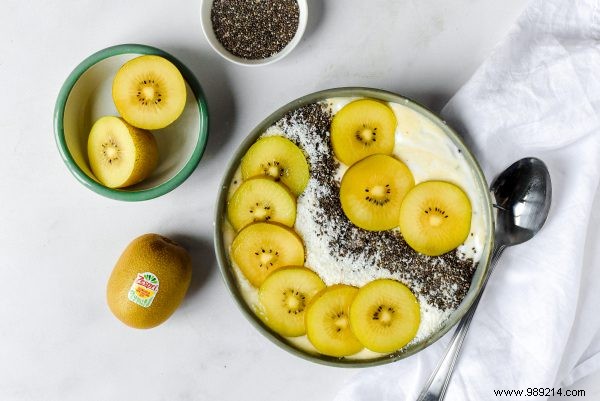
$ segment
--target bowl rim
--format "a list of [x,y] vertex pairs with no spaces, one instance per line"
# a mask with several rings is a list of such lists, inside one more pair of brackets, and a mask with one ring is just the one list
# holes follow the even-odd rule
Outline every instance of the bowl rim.
[[[249,322],[260,332],[272,342],[292,354],[309,361],[329,366],[355,368],[377,366],[403,359],[424,349],[444,336],[467,312],[481,291],[484,277],[490,266],[494,240],[494,217],[489,185],[479,164],[462,138],[438,116],[427,108],[412,99],[386,90],[364,87],[338,87],[311,93],[291,101],[278,109],[263,120],[246,136],[232,156],[225,170],[217,198],[214,219],[214,242],[215,252],[222,278],[236,303]],[[224,243],[223,234],[223,223],[226,218],[226,206],[229,187],[241,158],[249,148],[267,128],[280,119],[287,112],[312,103],[332,97],[369,97],[385,101],[390,101],[404,105],[422,113],[436,123],[451,139],[458,146],[474,173],[484,199],[486,219],[489,223],[486,234],[487,238],[478,267],[473,276],[470,289],[459,306],[443,323],[441,328],[424,341],[406,349],[379,357],[368,359],[352,359],[332,357],[320,354],[314,354],[296,347],[263,323],[255,314],[239,292],[237,281],[232,267],[229,263],[228,251]]]
[[223,58],[237,65],[248,67],[256,67],[268,65],[276,62],[282,59],[292,52],[295,47],[299,44],[304,34],[306,28],[308,17],[308,7],[307,0],[296,0],[299,7],[299,14],[298,29],[289,43],[279,52],[269,57],[262,59],[246,59],[232,54],[221,44],[214,33],[210,14],[214,0],[201,0],[200,10],[201,18],[201,25],[204,36],[212,49]]
[[[54,134],[56,143],[64,163],[79,182],[89,189],[101,195],[112,199],[124,201],[142,201],[156,198],[173,190],[181,184],[192,174],[202,157],[208,141],[208,108],[206,98],[201,86],[194,75],[185,65],[172,55],[160,49],[148,45],[138,44],[120,44],[100,50],[87,57],[73,69],[61,87],[56,102],[54,112]],[[87,70],[105,59],[124,54],[155,55],[164,57],[177,66],[195,96],[199,115],[199,132],[195,147],[190,157],[183,167],[176,174],[166,181],[154,187],[140,190],[114,189],[104,186],[87,175],[75,161],[68,148],[64,132],[64,114],[67,101],[73,88],[80,78]]]

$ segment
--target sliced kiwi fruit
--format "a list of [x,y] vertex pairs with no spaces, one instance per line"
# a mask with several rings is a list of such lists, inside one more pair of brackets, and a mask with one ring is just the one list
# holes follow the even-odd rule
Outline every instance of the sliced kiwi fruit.
[[95,177],[104,185],[111,188],[121,188],[136,184],[148,177],[156,168],[158,161],[158,149],[156,140],[151,132],[134,127],[122,119],[114,116],[104,116],[97,120],[92,127],[88,138],[87,149],[90,167]]
[[294,224],[296,216],[296,202],[295,198],[286,187],[269,178],[252,178],[242,183],[234,193],[228,202],[227,209],[228,218],[235,230],[238,231],[249,224],[263,221],[280,223],[287,226],[292,227]]
[[304,261],[304,247],[302,241],[294,231],[286,227],[276,224],[260,222],[249,225],[242,229],[234,239],[231,246],[231,256],[244,275],[252,285],[259,288],[268,275],[282,266],[303,265]]
[[355,335],[365,347],[375,352],[388,353],[400,349],[414,338],[420,324],[420,309],[417,299],[408,287],[397,281],[389,279],[377,279],[360,288],[350,307],[350,322]]
[[309,176],[309,167],[305,157],[301,150],[291,141],[280,136],[262,137],[252,145],[242,159],[241,164],[241,170],[243,179],[259,176],[269,176],[285,185],[297,196],[303,192],[308,182]]
[[437,256],[448,252],[454,249],[464,242],[470,232],[472,211],[470,200],[463,190],[452,183],[441,181],[426,181],[417,185],[406,195],[400,209],[399,220],[399,228],[406,242],[416,251],[426,255]]
[[353,333],[350,323],[350,306],[358,291],[356,287],[340,284],[325,288],[316,295],[308,306],[305,317],[307,338],[321,354],[338,357],[352,355],[363,349],[362,345]]
[[117,72],[114,78],[112,88],[112,96],[117,109],[121,116],[132,125],[140,128],[152,130],[164,128],[176,120],[182,113],[186,103],[187,91],[185,81],[182,75],[175,65],[165,58],[154,55],[143,55],[135,58],[125,63]]
[[397,122],[394,112],[385,103],[371,99],[361,99],[349,103],[334,115],[331,126],[331,141],[335,156],[344,164],[350,165],[372,154],[392,154],[395,142],[395,133]]
[[380,231],[395,228],[398,224],[400,206],[406,194],[414,185],[414,179],[411,172],[405,164],[390,156],[377,154],[369,156],[353,165],[347,170],[342,179],[340,189],[340,198],[342,209],[351,222],[361,228],[372,231]]
[[324,283],[318,275],[306,267],[283,267],[269,275],[259,288],[259,301],[263,309],[265,323],[276,332],[284,336],[294,337],[304,335],[306,331],[305,320],[305,313],[307,305],[316,294],[326,287]]

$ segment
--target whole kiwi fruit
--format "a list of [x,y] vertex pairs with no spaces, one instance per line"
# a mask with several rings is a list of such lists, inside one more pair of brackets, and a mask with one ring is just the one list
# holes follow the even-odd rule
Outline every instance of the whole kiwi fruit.
[[167,320],[175,311],[182,301],[190,284],[192,273],[191,259],[187,251],[179,244],[163,236],[156,234],[145,234],[133,240],[126,248],[118,260],[110,276],[107,286],[107,302],[110,309],[117,318],[127,325],[135,328],[144,329],[155,327]]

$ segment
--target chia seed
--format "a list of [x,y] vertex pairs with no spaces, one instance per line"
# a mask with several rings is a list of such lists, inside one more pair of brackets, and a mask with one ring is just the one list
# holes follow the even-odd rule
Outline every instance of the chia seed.
[[[349,282],[353,280],[349,276],[365,278],[367,275],[398,278],[418,296],[424,298],[427,302],[443,311],[456,309],[469,290],[470,283],[477,266],[473,259],[465,258],[456,250],[437,257],[426,256],[415,251],[405,242],[399,230],[375,231],[368,231],[355,226],[346,216],[342,209],[339,194],[339,182],[335,177],[339,165],[333,157],[329,131],[332,118],[332,114],[326,103],[314,103],[287,113],[276,125],[283,132],[285,136],[305,151],[309,162],[311,178],[303,196],[310,192],[310,196],[316,199],[310,203],[308,218],[312,221],[310,225],[316,232],[312,233],[324,246],[337,266],[348,266],[351,270],[343,274]],[[363,285],[366,283],[348,282],[353,285]],[[316,270],[328,284],[322,273]]]
[[211,18],[214,32],[219,42],[232,54],[238,57],[252,60],[268,58],[280,52],[293,38],[298,28],[299,22],[299,8],[296,0],[215,0],[212,5]]

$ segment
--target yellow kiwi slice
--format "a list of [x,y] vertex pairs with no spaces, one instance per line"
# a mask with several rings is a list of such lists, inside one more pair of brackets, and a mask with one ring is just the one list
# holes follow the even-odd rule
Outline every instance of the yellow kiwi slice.
[[242,159],[241,164],[241,170],[243,179],[259,176],[269,176],[287,186],[296,196],[302,193],[307,184],[309,177],[309,168],[305,157],[301,150],[292,142],[285,138],[279,136],[263,137],[252,145]]
[[119,69],[114,78],[112,88],[112,96],[117,109],[121,116],[132,125],[140,128],[152,130],[166,127],[177,119],[183,112],[186,102],[186,86],[183,76],[174,64],[162,57],[154,55],[145,55],[133,59],[127,62]]
[[405,197],[400,210],[399,223],[400,230],[407,243],[415,250],[426,255],[435,256],[446,253],[457,247],[464,242],[470,232],[472,210],[470,200],[461,188],[448,182],[438,181],[429,181],[418,184]]
[[104,116],[97,120],[92,127],[88,138],[87,149],[90,167],[95,177],[104,185],[111,188],[123,188],[137,183],[148,177],[158,164],[158,150],[157,143],[152,133],[132,126],[120,118],[112,116]]
[[351,222],[361,228],[372,231],[378,231],[390,229],[397,226],[401,204],[406,194],[414,185],[414,178],[406,165],[393,157],[385,155],[372,155],[354,164],[347,170],[342,179],[340,189],[340,198],[342,209]]
[[320,353],[331,356],[340,357],[354,354],[362,350],[363,346],[352,332],[349,315],[352,302],[359,290],[355,287],[340,284],[328,287],[316,295],[308,306],[305,317],[306,323],[306,333],[309,340]]
[[306,331],[305,322],[305,311],[308,304],[317,293],[326,287],[324,283],[318,275],[306,267],[283,267],[269,275],[259,288],[259,301],[263,309],[265,323],[275,331],[284,336],[294,337],[304,335]]
[[390,279],[380,279],[371,282],[360,288],[350,308],[350,322],[355,335],[365,347],[375,352],[388,353],[400,349],[415,337],[420,323],[420,309],[417,299],[405,285]]
[[276,222],[291,227],[294,225],[296,214],[296,202],[294,197],[286,187],[268,178],[254,178],[243,182],[234,193],[228,203],[227,210],[229,220],[234,228],[238,231],[247,225],[256,222]]
[[394,112],[384,103],[370,99],[361,99],[349,103],[334,115],[331,126],[331,142],[335,156],[344,164],[350,165],[372,154],[392,154],[395,142],[395,133],[397,122]]
[[298,265],[304,265],[304,247],[302,241],[294,231],[281,225],[260,222],[249,225],[242,229],[234,239],[231,246],[231,256],[242,272],[252,285],[259,287],[270,273],[283,266]]

